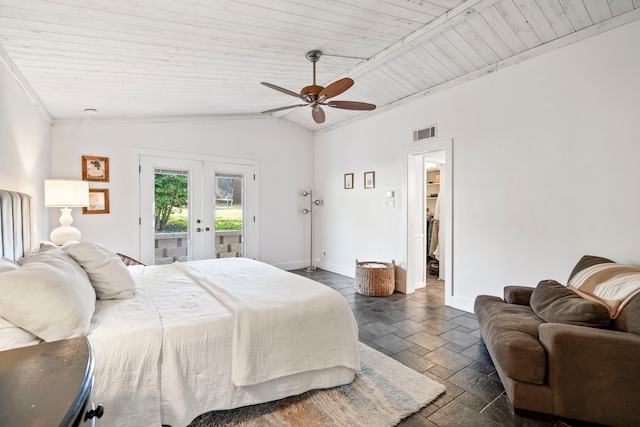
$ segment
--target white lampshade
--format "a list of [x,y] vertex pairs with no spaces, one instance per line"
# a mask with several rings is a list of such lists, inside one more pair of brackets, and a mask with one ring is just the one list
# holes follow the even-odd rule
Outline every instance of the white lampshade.
[[56,179],[47,179],[44,184],[45,202],[45,207],[74,207],[89,206],[89,185],[88,181]]

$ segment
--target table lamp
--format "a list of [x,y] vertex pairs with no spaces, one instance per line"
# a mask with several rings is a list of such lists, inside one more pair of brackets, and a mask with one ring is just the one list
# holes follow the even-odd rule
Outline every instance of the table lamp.
[[75,180],[53,179],[47,179],[44,184],[45,202],[45,207],[60,207],[61,215],[59,220],[61,225],[52,231],[50,235],[50,240],[57,245],[62,245],[69,241],[81,239],[81,232],[76,228],[71,226],[73,220],[71,215],[72,207],[76,207],[89,206],[89,183],[85,181]]

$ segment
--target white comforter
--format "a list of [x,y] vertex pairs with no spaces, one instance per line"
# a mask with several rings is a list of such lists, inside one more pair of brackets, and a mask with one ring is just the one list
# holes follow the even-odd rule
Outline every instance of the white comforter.
[[105,406],[105,415],[99,425],[140,426],[168,424],[175,427],[186,425],[197,415],[211,410],[228,409],[277,399],[315,388],[326,388],[350,382],[359,367],[357,344],[357,325],[344,298],[328,287],[259,262],[243,259],[226,259],[147,267],[130,267],[136,281],[136,295],[132,300],[98,301],[90,333],[96,356],[96,367],[93,402]]

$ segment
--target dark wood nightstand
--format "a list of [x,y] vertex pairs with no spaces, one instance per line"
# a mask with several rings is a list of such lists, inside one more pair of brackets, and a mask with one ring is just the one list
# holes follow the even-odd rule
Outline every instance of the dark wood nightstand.
[[0,419],[3,425],[12,426],[74,426],[83,425],[90,397],[93,378],[94,361],[93,350],[89,339],[81,337],[0,352]]

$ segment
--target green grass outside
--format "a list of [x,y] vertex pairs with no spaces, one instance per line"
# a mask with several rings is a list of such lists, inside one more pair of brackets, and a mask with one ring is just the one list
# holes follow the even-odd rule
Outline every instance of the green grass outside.
[[242,230],[242,219],[232,219],[216,218],[216,230]]
[[[216,206],[216,210],[215,229],[219,231],[224,230],[242,230],[242,208],[238,205],[233,205],[231,206]],[[167,224],[167,229],[175,232],[186,231],[188,223],[188,212],[185,208],[173,213],[172,214]]]
[[187,217],[179,216],[175,216],[175,217],[172,215],[167,223],[167,229],[170,226],[175,229],[181,231],[186,231],[187,225]]

